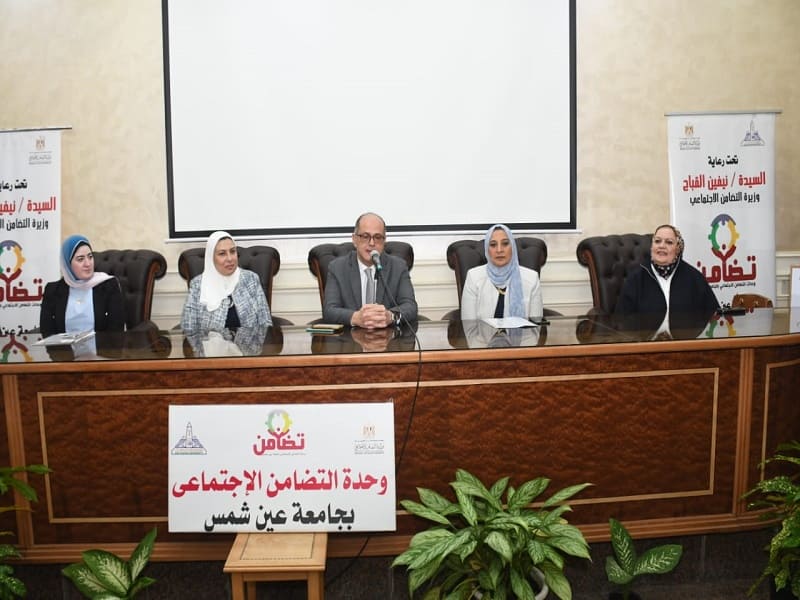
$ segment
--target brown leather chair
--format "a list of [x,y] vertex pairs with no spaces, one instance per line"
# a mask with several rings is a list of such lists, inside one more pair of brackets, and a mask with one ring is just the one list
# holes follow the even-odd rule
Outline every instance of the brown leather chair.
[[130,330],[150,321],[155,281],[165,276],[167,264],[164,256],[154,250],[140,249],[110,249],[102,251],[93,252],[95,268],[97,272],[104,272],[114,275],[120,282],[125,301],[126,329]]
[[[321,308],[324,303],[324,294],[329,264],[335,258],[349,254],[355,247],[352,242],[330,243],[320,244],[311,248],[308,255],[308,265],[311,272],[317,280]],[[400,241],[386,241],[383,249],[386,254],[403,258],[408,266],[408,271],[412,270],[414,262],[414,253],[413,248],[410,244]],[[423,316],[418,314],[418,320],[428,320]],[[321,319],[316,319],[311,323],[321,321]]]
[[593,312],[603,314],[612,314],[629,270],[649,257],[652,234],[630,234],[596,236],[587,238],[579,242],[576,251],[578,262],[589,269],[589,274],[593,300]]
[[[274,276],[278,273],[280,266],[280,253],[273,247],[260,245],[245,247],[237,245],[238,257],[238,263],[241,268],[252,271],[258,275],[269,305],[271,313],[273,309],[272,298],[272,284]],[[179,273],[186,281],[188,286],[192,278],[203,272],[205,263],[205,247],[185,249],[179,256],[178,269]],[[276,316],[273,312],[272,319],[275,325],[292,325],[292,321]]]
[[[456,320],[460,318],[461,298],[468,270],[487,263],[484,251],[484,240],[459,240],[449,245],[446,252],[448,266],[454,271],[458,296],[459,308],[451,311],[444,315],[443,320]],[[533,237],[515,237],[519,265],[532,269],[541,275],[541,268],[545,265],[547,258],[547,246],[543,240]],[[545,308],[543,313],[547,316],[560,315],[557,311]]]
[[731,301],[731,308],[745,308],[748,312],[752,312],[756,308],[772,308],[773,304],[772,300],[762,295],[756,294],[736,294]]

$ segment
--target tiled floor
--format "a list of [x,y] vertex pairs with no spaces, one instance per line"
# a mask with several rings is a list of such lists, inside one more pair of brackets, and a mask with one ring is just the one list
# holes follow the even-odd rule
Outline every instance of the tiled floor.
[[[635,589],[643,600],[670,600],[683,599],[722,600],[739,599],[766,600],[770,597],[764,585],[751,596],[746,595],[748,588],[756,580],[765,560],[764,548],[769,538],[769,531],[762,530],[755,532],[686,537],[676,540],[684,545],[684,555],[676,570],[670,574],[643,579]],[[326,570],[326,600],[408,600],[406,578],[403,569],[390,569],[391,557],[366,557],[355,559],[329,559]],[[137,600],[226,600],[231,597],[228,578],[222,571],[223,562],[199,563],[151,563],[146,570],[147,574],[157,579],[157,583],[137,596]],[[608,543],[591,544],[592,562],[578,561],[568,563],[567,574],[572,584],[574,600],[606,600],[612,590],[604,571],[605,557],[612,552]],[[60,565],[24,565],[15,567],[16,573],[29,587],[28,599],[36,600],[77,600],[81,597],[68,581],[60,575]],[[258,600],[305,600],[305,586],[298,581],[258,586]],[[639,551],[667,540],[641,541],[636,543]]]

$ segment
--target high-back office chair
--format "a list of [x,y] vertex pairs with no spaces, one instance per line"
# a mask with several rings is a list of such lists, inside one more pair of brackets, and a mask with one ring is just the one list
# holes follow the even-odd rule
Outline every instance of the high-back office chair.
[[649,256],[652,234],[629,234],[589,237],[579,242],[576,251],[578,262],[589,269],[589,273],[594,307],[593,311],[608,314],[613,313],[628,272],[633,266],[642,262]]
[[[448,312],[443,318],[447,320],[459,319],[463,289],[467,274],[470,269],[487,263],[484,251],[484,240],[459,240],[449,245],[446,252],[448,266],[454,271],[459,304],[459,308]],[[515,237],[519,265],[532,269],[541,275],[541,268],[545,265],[547,258],[547,246],[543,240],[533,237]],[[552,316],[561,314],[556,311],[549,309],[544,309],[544,314]]]
[[[352,242],[332,243],[320,244],[311,248],[308,255],[308,268],[317,280],[321,309],[324,304],[324,295],[329,263],[336,258],[348,254],[356,248]],[[414,259],[413,247],[409,244],[401,241],[386,241],[383,249],[386,254],[399,257],[405,260],[409,271],[413,269]],[[418,320],[427,320],[424,316],[418,315]]]
[[757,294],[735,294],[731,302],[731,306],[734,308],[745,308],[748,312],[752,312],[756,308],[772,308],[773,304],[772,300],[765,296]]
[[164,256],[154,250],[138,249],[111,249],[102,251],[93,251],[95,270],[99,272],[105,272],[113,275],[119,280],[125,300],[126,329],[131,330],[150,320],[154,292],[155,280],[161,278],[165,275],[167,265]]
[[[269,305],[271,313],[273,309],[272,298],[272,282],[280,267],[280,253],[273,247],[260,245],[245,247],[237,245],[238,263],[241,268],[252,271],[258,275]],[[205,263],[205,247],[185,249],[179,256],[178,268],[179,274],[187,281],[187,287],[192,278],[203,272]],[[276,316],[273,312],[272,319],[275,325],[292,325],[292,321]]]

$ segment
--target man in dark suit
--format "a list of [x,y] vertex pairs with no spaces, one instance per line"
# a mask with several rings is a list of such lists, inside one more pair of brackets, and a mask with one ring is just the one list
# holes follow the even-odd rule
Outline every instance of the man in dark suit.
[[[356,249],[349,254],[335,259],[330,262],[324,296],[323,321],[372,329],[399,325],[401,318],[407,321],[416,321],[418,309],[407,266],[403,259],[383,253],[386,237],[385,223],[381,217],[373,213],[365,213],[357,219],[352,237]],[[374,252],[378,253],[382,269],[378,274],[372,258]]]

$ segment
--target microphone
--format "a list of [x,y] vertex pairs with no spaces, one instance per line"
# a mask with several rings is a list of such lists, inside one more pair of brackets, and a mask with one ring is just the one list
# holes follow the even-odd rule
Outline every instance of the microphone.
[[378,272],[382,271],[383,268],[381,263],[380,254],[377,250],[372,250],[370,253],[370,257],[372,262],[376,268],[376,279]]
[[[386,295],[388,296],[391,306],[396,306],[397,302],[382,276],[382,270],[383,268],[381,263],[380,254],[377,250],[372,250],[370,253],[370,257],[372,262],[376,268],[375,279],[381,282],[383,286]],[[418,336],[413,326],[399,310],[400,321],[399,325],[405,324],[414,337],[420,353],[422,351]]]

